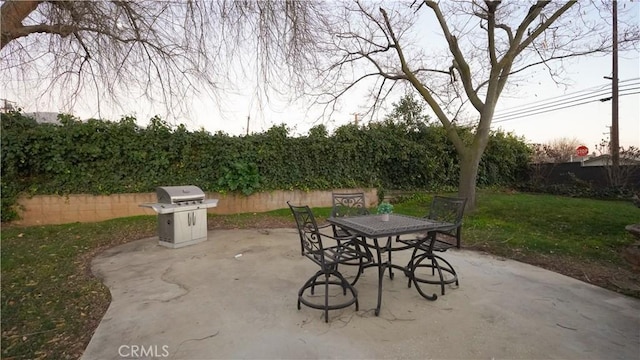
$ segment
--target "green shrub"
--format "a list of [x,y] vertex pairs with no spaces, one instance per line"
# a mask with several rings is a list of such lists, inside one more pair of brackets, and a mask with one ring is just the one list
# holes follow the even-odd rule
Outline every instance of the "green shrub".
[[[384,197],[385,189],[410,190],[431,190],[448,189],[457,187],[459,168],[456,152],[441,126],[398,122],[392,120],[361,126],[351,124],[339,127],[331,136],[323,126],[314,127],[308,136],[291,137],[286,125],[275,126],[265,132],[246,136],[231,136],[220,132],[213,134],[203,131],[189,132],[184,125],[173,127],[158,117],[152,118],[146,128],[138,126],[134,117],[125,117],[115,122],[91,119],[83,122],[69,115],[59,115],[60,125],[41,124],[17,112],[1,114],[2,168],[2,221],[15,219],[15,202],[20,194],[64,194],[77,193],[100,194],[151,192],[158,186],[191,184],[213,192],[238,191],[248,195],[254,192],[286,189],[323,190],[338,188],[372,187],[379,188],[379,196]],[[481,185],[508,184],[518,178],[520,169],[526,167],[527,149],[521,139],[497,131],[491,135],[490,145],[481,163],[479,177]],[[463,136],[470,136],[470,129],[462,129]]]
[[235,162],[228,168],[224,168],[222,177],[219,179],[218,184],[221,188],[227,188],[232,191],[240,191],[246,195],[250,195],[260,188],[260,177],[257,166],[255,164],[242,162]]

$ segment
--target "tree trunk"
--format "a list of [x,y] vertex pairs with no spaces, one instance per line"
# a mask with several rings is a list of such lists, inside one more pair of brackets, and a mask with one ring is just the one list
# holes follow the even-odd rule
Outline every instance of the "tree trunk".
[[479,163],[482,155],[482,151],[476,151],[469,149],[465,154],[459,154],[460,158],[460,177],[458,191],[458,196],[467,199],[465,211],[468,212],[473,212],[476,207],[476,184],[479,167]]
[[32,12],[37,8],[41,1],[5,1],[0,8],[0,22],[2,25],[2,33],[0,39],[0,49],[5,47],[10,41],[21,36],[18,31],[23,27],[22,21]]

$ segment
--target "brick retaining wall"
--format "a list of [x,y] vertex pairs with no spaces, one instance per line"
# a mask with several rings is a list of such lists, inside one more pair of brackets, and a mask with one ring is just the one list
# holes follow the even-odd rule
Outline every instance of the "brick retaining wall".
[[[137,193],[135,194],[117,194],[102,196],[79,194],[65,196],[51,195],[40,195],[29,198],[23,197],[18,201],[20,219],[12,223],[27,226],[35,225],[58,224],[77,222],[92,222],[138,215],[156,215],[152,209],[139,207],[139,204],[156,202],[156,193]],[[308,192],[296,190],[294,191],[278,191],[258,193],[248,196],[232,194],[207,193],[207,198],[219,199],[217,207],[208,209],[208,213],[221,214],[231,214],[251,212],[263,212],[287,207],[286,201],[290,201],[294,204],[306,204],[312,207],[331,207],[331,191],[316,191]],[[350,192],[365,191],[367,205],[372,206],[377,203],[377,194],[375,189],[336,189],[335,192]]]

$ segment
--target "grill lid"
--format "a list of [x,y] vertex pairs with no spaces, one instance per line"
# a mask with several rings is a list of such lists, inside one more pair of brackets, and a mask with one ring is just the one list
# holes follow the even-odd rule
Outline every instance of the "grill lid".
[[172,186],[158,187],[156,191],[158,203],[173,204],[190,201],[201,201],[205,199],[205,193],[197,186],[190,185],[188,186]]

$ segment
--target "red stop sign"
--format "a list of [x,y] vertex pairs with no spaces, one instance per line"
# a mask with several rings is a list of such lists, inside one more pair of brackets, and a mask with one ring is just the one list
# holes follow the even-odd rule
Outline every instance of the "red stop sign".
[[588,155],[589,150],[588,149],[586,146],[580,146],[576,149],[577,151],[577,155],[582,157]]

